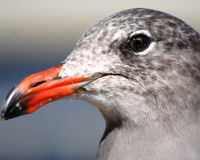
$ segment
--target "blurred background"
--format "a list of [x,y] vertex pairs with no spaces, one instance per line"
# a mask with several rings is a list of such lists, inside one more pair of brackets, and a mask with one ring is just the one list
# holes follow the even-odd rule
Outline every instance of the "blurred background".
[[[104,18],[116,12],[126,9],[139,7],[156,9],[170,13],[182,19],[198,31],[200,31],[200,24],[199,20],[200,10],[200,0],[194,0],[187,1],[181,0],[170,0],[166,1],[156,0],[125,0],[121,1],[113,0],[103,0],[99,1],[95,0],[18,0],[0,0],[0,104],[2,105],[5,98],[9,90],[23,78],[31,74],[59,64],[72,50],[80,36],[92,25]],[[0,122],[0,160],[57,160],[83,160],[94,159],[97,147],[105,128],[105,124],[103,119],[97,108],[82,101],[74,100],[61,100],[49,104],[45,106],[31,115],[28,115],[4,122]]]

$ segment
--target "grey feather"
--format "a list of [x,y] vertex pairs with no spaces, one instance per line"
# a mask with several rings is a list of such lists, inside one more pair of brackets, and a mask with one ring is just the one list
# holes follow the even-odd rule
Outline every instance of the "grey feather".
[[[181,20],[163,12],[147,9],[138,8],[126,10],[115,14],[101,21],[89,29],[81,38],[73,51],[67,58],[60,74],[61,77],[72,76],[87,76],[100,72],[113,74],[96,80],[85,87],[86,92],[74,96],[74,98],[79,98],[97,106],[105,118],[106,124],[106,130],[100,143],[96,158],[98,160],[176,160],[200,160],[200,54],[200,34]],[[139,53],[134,52],[122,47],[126,42],[128,38],[137,33],[149,34],[153,44],[143,52]]]

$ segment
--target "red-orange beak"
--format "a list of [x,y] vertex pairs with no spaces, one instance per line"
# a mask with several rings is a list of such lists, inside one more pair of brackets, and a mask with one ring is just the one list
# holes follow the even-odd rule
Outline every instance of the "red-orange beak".
[[71,95],[75,93],[79,93],[81,91],[80,87],[88,83],[93,79],[98,78],[96,77],[73,77],[59,78],[58,75],[63,65],[59,65],[57,66],[49,69],[35,74],[33,74],[27,77],[23,80],[13,89],[12,89],[8,95],[2,110],[1,114],[1,118],[4,120],[10,119],[24,114],[30,114],[41,107],[42,106],[52,101],[56,100],[65,96]]

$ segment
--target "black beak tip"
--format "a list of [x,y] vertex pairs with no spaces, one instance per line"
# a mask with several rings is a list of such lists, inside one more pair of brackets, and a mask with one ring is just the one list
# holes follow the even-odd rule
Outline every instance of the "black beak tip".
[[3,110],[1,113],[1,120],[4,121],[6,120],[5,116],[5,112]]
[[7,96],[7,97],[2,108],[1,114],[0,117],[1,115],[1,120],[5,121],[6,120],[10,119],[26,114],[25,107],[26,109],[26,107],[25,103],[22,104],[18,103],[19,99],[24,96],[22,95],[24,94],[21,94],[18,90],[17,85],[15,88],[14,86],[12,90],[11,90]]
[[25,109],[25,107],[13,105],[12,107],[5,108],[5,106],[1,112],[1,120],[3,121],[11,119],[22,115],[26,114]]

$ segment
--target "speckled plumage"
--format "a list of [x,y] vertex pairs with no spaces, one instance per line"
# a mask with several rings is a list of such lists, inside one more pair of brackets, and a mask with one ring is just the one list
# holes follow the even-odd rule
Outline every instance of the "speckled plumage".
[[[89,29],[81,38],[72,52],[63,63],[65,63],[59,76],[63,77],[70,76],[89,76],[99,72],[113,74],[100,78],[85,86],[86,92],[74,96],[74,98],[79,98],[97,106],[103,115],[106,121],[106,131],[99,145],[96,159],[99,160],[158,160],[200,160],[200,54],[200,35],[188,25],[179,19],[165,13],[153,10],[145,9],[130,9],[115,14],[101,21]],[[135,53],[126,49],[124,46],[128,38],[137,33],[144,33],[151,37],[152,41],[150,46],[144,52]]]

